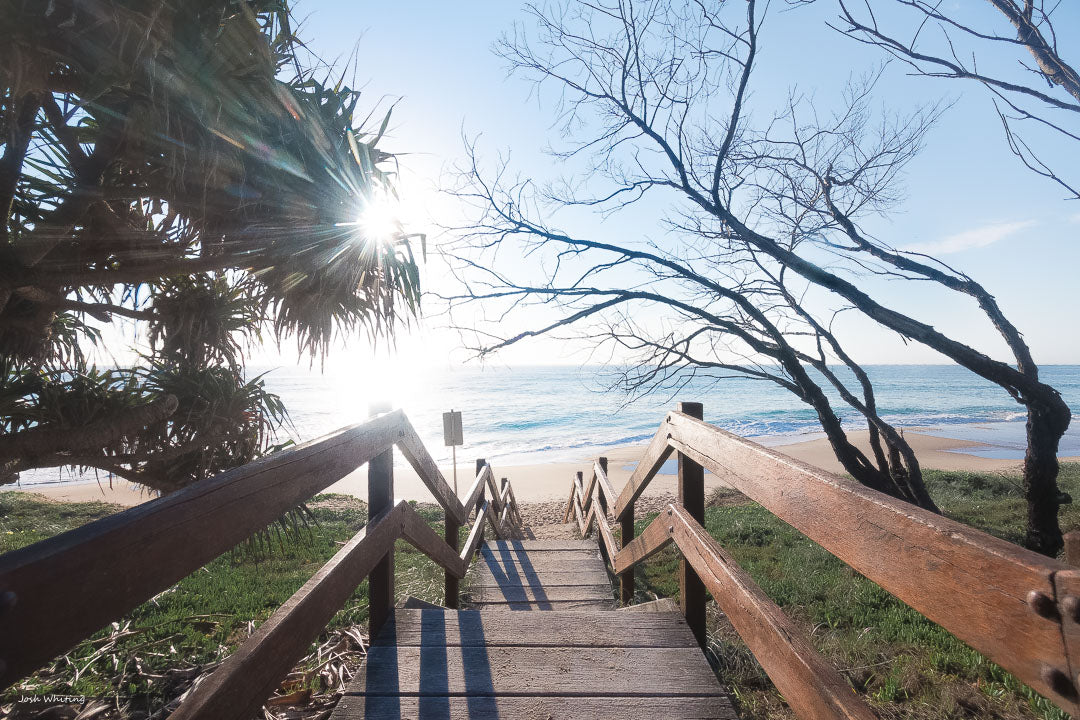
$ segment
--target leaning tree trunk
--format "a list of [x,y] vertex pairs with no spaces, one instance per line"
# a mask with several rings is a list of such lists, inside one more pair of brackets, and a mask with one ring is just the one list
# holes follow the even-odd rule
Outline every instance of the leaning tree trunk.
[[1051,389],[1042,396],[1027,403],[1028,413],[1026,426],[1027,446],[1023,468],[1023,482],[1025,498],[1027,502],[1027,524],[1025,546],[1037,552],[1053,557],[1063,548],[1063,541],[1058,515],[1060,504],[1072,500],[1060,492],[1057,483],[1059,464],[1057,456],[1060,439],[1068,428],[1071,418],[1071,413],[1067,405],[1057,392]]
[[801,378],[796,378],[803,392],[802,399],[813,407],[835,455],[846,471],[859,483],[872,489],[936,513],[941,512],[926,491],[917,462],[911,449],[895,430],[875,417],[881,425],[886,443],[891,449],[895,448],[910,461],[909,467],[916,471],[901,479],[888,468],[883,469],[877,466],[860,450],[850,442],[840,420],[833,410],[824,392],[807,379],[808,384],[800,383]]

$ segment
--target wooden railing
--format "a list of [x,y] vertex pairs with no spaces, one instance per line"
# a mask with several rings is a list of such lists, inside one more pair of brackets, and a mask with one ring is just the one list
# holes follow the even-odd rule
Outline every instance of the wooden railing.
[[[580,472],[573,482],[563,522],[575,517],[584,536],[596,524],[603,552],[620,581],[622,602],[633,602],[635,566],[673,542],[682,554],[680,581],[682,611],[700,643],[705,640],[705,592],[706,588],[797,714],[805,718],[873,718],[873,713],[836,670],[818,654],[803,634],[704,529],[704,469],[708,469],[892,594],[1010,672],[1070,714],[1080,715],[1076,682],[1080,666],[1080,570],[813,467],[704,423],[699,403],[683,403],[664,419],[622,491],[617,496],[607,478],[606,459],[595,462],[588,483]],[[634,537],[634,503],[673,451],[678,457],[678,501],[666,506],[638,537]],[[621,526],[621,547],[614,539],[607,510]]]
[[[366,577],[369,581],[369,604],[372,635],[387,617],[394,605],[393,558],[395,540],[404,538],[445,569],[447,607],[458,606],[458,580],[463,577],[488,524],[498,537],[518,536],[520,518],[510,484],[504,478],[500,489],[489,464],[478,459],[476,478],[462,501],[450,488],[403,412],[394,411],[219,475],[168,496],[135,507],[0,557],[0,687],[7,687],[271,523],[288,511],[367,462],[369,523],[347,543],[212,674],[192,689],[172,717],[178,720],[246,720],[254,716],[284,676]],[[396,445],[445,511],[445,538],[440,538],[405,501],[393,501],[393,450]],[[459,530],[476,510],[465,548],[459,548]]]

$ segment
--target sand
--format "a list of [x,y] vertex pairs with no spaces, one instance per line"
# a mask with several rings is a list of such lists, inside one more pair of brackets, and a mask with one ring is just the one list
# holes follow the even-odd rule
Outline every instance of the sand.
[[[584,457],[579,462],[559,462],[504,466],[492,465],[497,478],[509,477],[519,502],[566,501],[571,480],[577,471],[587,472],[591,467],[592,458]],[[923,433],[909,432],[905,435],[917,454],[924,468],[1013,473],[1020,471],[1020,461],[986,458],[964,453],[963,449],[981,447],[982,443],[942,438]],[[131,507],[153,498],[153,494],[122,481],[114,481],[111,487],[106,483],[65,483],[43,486],[5,487],[39,494],[53,500],[67,502],[102,501]],[[775,444],[775,440],[771,444],[778,450],[829,472],[843,472],[826,439],[818,439],[781,445]],[[595,453],[609,458],[609,477],[614,488],[621,489],[644,449],[644,445],[608,448]],[[417,476],[399,456],[395,466],[395,489],[397,498],[431,501],[432,497]],[[366,498],[366,470],[360,469],[332,486],[327,490]],[[673,461],[669,461],[645,491],[652,495],[673,494],[676,490]],[[458,466],[459,492],[463,494],[472,483],[472,463],[461,462]],[[866,432],[849,433],[850,440],[866,449],[868,445]],[[706,491],[723,484],[722,480],[706,473]],[[451,483],[451,467],[440,468],[447,479]],[[1080,458],[1061,458],[1067,461],[1076,461]]]

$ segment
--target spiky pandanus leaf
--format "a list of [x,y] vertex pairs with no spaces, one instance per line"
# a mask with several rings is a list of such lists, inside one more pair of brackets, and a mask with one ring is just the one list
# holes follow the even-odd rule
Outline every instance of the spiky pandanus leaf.
[[[92,456],[72,454],[72,464],[89,464],[167,491],[252,458],[274,446],[274,431],[287,417],[279,399],[243,374],[243,347],[269,333],[279,341],[290,337],[313,356],[326,353],[335,334],[365,330],[373,339],[387,335],[419,308],[419,277],[408,237],[368,238],[355,222],[361,204],[376,193],[393,192],[392,175],[381,169],[390,156],[377,147],[387,128],[389,112],[373,133],[357,127],[358,91],[306,68],[304,50],[293,34],[287,3],[276,0],[54,0],[0,0],[7,42],[0,42],[0,139],[3,157],[0,170],[0,357],[3,363],[0,424],[10,432],[72,428],[106,418],[118,407],[177,407],[170,416],[151,422],[136,436],[121,426]],[[87,364],[81,347],[97,337],[96,324],[122,316],[145,324],[148,347],[140,367],[99,371]],[[0,454],[0,471],[34,464]],[[71,449],[59,447],[49,462]]]

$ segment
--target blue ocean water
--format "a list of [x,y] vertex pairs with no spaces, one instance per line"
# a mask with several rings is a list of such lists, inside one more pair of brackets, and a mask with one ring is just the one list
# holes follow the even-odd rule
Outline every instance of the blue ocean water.
[[[578,459],[592,455],[591,449],[640,442],[652,437],[665,411],[682,399],[703,402],[706,420],[728,430],[773,444],[812,438],[819,430],[814,412],[788,392],[771,383],[741,379],[692,379],[674,396],[654,395],[628,403],[625,395],[608,389],[612,370],[601,367],[540,366],[508,368],[471,368],[407,379],[402,382],[368,383],[296,368],[280,368],[266,374],[268,387],[279,393],[289,406],[297,439],[309,439],[365,417],[368,401],[383,398],[404,409],[438,462],[449,458],[449,450],[442,447],[441,412],[452,409],[462,411],[465,446],[458,451],[459,458],[484,457],[504,464]],[[932,427],[937,435],[992,443],[981,455],[1021,459],[1024,446],[1024,411],[1002,389],[957,366],[868,366],[882,417],[900,427]],[[1061,392],[1076,416],[1080,416],[1080,366],[1049,366],[1042,368],[1042,377]],[[1062,442],[1061,455],[1080,455],[1080,418]],[[836,397],[835,406],[847,425],[855,429],[866,425]]]
[[[372,401],[385,401],[404,409],[438,463],[449,461],[450,449],[443,447],[441,413],[452,408],[463,413],[464,446],[458,450],[459,463],[483,457],[502,465],[552,461],[575,461],[595,455],[595,449],[645,441],[653,435],[664,413],[682,399],[703,402],[707,422],[770,445],[814,438],[819,432],[813,411],[788,392],[771,383],[741,379],[691,379],[675,396],[653,395],[629,403],[624,395],[607,389],[613,376],[611,368],[550,366],[468,368],[420,375],[404,371],[373,378],[359,372],[322,373],[317,369],[293,367],[248,368],[264,375],[268,388],[280,395],[289,409],[292,423],[284,433],[297,441],[310,440],[338,428],[365,420]],[[957,366],[868,366],[882,416],[899,427],[929,427],[936,435],[991,443],[991,447],[970,451],[984,456],[1011,459],[1024,456],[1024,410],[1002,390]],[[1041,369],[1043,379],[1059,390],[1076,415],[1080,417],[1080,366],[1046,366]],[[1062,443],[1061,455],[1080,456],[1080,422],[1077,418]],[[23,474],[23,484],[75,479],[70,473],[50,470]],[[865,425],[836,398],[835,406],[852,430]]]

